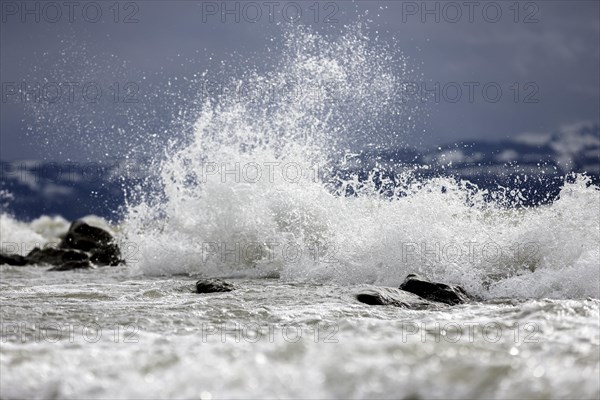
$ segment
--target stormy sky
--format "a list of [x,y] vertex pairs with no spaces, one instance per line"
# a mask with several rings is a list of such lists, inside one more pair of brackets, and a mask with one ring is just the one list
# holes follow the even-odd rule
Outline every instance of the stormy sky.
[[198,77],[203,71],[219,70],[224,59],[230,66],[238,60],[242,69],[251,59],[259,70],[281,37],[287,23],[297,17],[315,30],[334,35],[358,20],[366,21],[368,35],[393,44],[414,65],[416,73],[410,77],[416,88],[411,101],[424,92],[433,92],[412,130],[404,133],[407,143],[420,146],[439,145],[470,139],[500,140],[524,132],[546,132],[580,121],[598,121],[600,106],[600,1],[501,1],[491,2],[321,1],[138,1],[54,2],[1,0],[0,62],[2,87],[0,159],[93,160],[119,158],[128,148],[166,141],[175,130],[181,114],[194,94]]

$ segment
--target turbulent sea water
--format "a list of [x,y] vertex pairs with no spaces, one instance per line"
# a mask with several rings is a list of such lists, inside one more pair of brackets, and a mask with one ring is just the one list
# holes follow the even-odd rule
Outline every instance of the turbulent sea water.
[[78,273],[50,274],[35,268],[3,268],[2,316],[5,332],[14,322],[25,322],[2,343],[2,398],[320,398],[598,398],[598,333],[599,301],[595,299],[505,299],[439,311],[414,311],[364,305],[355,301],[353,295],[359,286],[324,283],[287,282],[276,279],[234,281],[243,289],[220,295],[201,296],[192,292],[193,280],[187,277],[154,278],[134,276],[124,267]]
[[[420,111],[395,105],[393,98],[404,77],[413,73],[404,57],[364,34],[360,27],[350,27],[342,37],[330,38],[299,28],[289,32],[279,61],[270,75],[247,70],[241,79],[282,88],[291,80],[303,87],[316,82],[335,82],[334,102],[314,95],[290,101],[244,103],[230,98],[201,104],[194,124],[155,161],[155,190],[127,188],[131,195],[122,220],[112,224],[91,216],[87,221],[114,231],[128,263],[127,267],[49,273],[46,267],[1,267],[0,291],[2,332],[0,398],[459,398],[599,398],[600,392],[600,190],[584,175],[567,177],[559,196],[549,204],[525,208],[509,187],[490,192],[448,175],[418,180],[409,170],[400,171],[391,192],[382,193],[381,186],[335,175],[332,165],[352,157],[352,144],[368,141],[373,146],[396,145],[410,124],[385,130],[393,117],[407,122]],[[412,271],[441,282],[459,284],[481,301],[430,312],[367,305],[356,302],[355,293],[372,286],[398,286]],[[24,254],[34,246],[55,242],[69,227],[61,217],[44,217],[24,223],[2,214],[0,225],[3,245]],[[200,296],[193,289],[197,277],[223,277],[237,284],[238,291]],[[366,138],[359,132],[378,132]]]

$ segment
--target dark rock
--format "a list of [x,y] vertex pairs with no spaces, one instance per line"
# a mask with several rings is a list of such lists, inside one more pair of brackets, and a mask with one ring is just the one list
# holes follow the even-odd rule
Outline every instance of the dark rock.
[[0,253],[0,265],[5,264],[16,266],[23,266],[27,264],[27,260],[25,257],[15,254],[6,254]]
[[402,308],[413,309],[426,309],[439,308],[440,304],[435,304],[422,298],[417,295],[394,288],[380,287],[366,288],[356,295],[357,300],[360,302],[371,305],[390,305]]
[[51,268],[47,271],[65,271],[77,269],[87,269],[92,268],[92,264],[91,264],[88,259],[83,261],[69,261],[63,264]]
[[120,250],[118,246],[114,243],[110,243],[100,248],[94,249],[91,254],[90,258],[91,262],[97,265],[101,265],[116,266],[125,263],[120,258]]
[[113,238],[111,234],[104,230],[90,225],[80,220],[77,220],[72,223],[65,237],[60,243],[59,247],[76,249],[84,251],[90,251],[95,248],[101,247],[112,242]]
[[202,279],[196,282],[196,287],[197,293],[204,293],[225,292],[229,292],[235,290],[235,286],[232,284],[219,279]]
[[52,248],[50,247],[42,249],[35,247],[26,257],[29,264],[40,264],[61,265],[71,261],[76,261],[80,262],[85,261],[89,261],[89,258],[87,254],[81,251],[69,249]]
[[106,265],[114,266],[123,263],[120,250],[110,233],[102,229],[91,226],[82,221],[74,221],[68,231],[57,247],[35,248],[26,256],[0,254],[0,264],[19,265],[35,264],[40,265],[45,265],[49,264],[54,266],[50,271],[63,271],[75,269],[93,268],[92,263],[99,266]]
[[124,263],[121,257],[121,253],[119,248],[111,234],[103,229],[92,226],[80,220],[72,223],[66,235],[59,245],[59,248],[68,249],[74,249],[90,253],[90,258],[91,262],[97,265],[106,265],[115,266]]
[[449,285],[441,283],[431,282],[416,274],[409,274],[405,280],[400,286],[399,289],[415,294],[430,301],[439,302],[451,305],[462,304],[471,300],[470,297],[462,287],[455,285]]

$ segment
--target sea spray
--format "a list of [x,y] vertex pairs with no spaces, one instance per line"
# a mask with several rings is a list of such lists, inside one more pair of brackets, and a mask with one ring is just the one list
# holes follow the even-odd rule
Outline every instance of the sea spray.
[[[138,201],[129,205],[124,225],[128,239],[139,245],[139,271],[151,275],[194,274],[210,276],[278,277],[282,279],[357,284],[398,285],[408,273],[417,272],[437,280],[463,285],[468,291],[483,297],[598,297],[600,242],[598,206],[600,191],[583,175],[566,180],[559,197],[551,204],[530,209],[502,196],[502,188],[492,194],[467,181],[443,175],[418,179],[409,171],[396,174],[391,195],[381,193],[381,186],[353,175],[341,177],[337,167],[360,152],[360,145],[381,150],[401,145],[403,136],[411,135],[410,122],[419,111],[395,100],[401,85],[414,71],[400,53],[373,39],[360,24],[348,28],[340,37],[329,37],[299,26],[290,29],[273,70],[261,74],[251,67],[231,84],[239,94],[248,80],[258,87],[284,88],[292,81],[296,88],[328,87],[318,95],[302,89],[298,96],[257,101],[256,97],[223,96],[204,99],[190,133],[169,148],[159,165],[160,191],[138,194]],[[381,168],[377,164],[367,174],[372,178]]]

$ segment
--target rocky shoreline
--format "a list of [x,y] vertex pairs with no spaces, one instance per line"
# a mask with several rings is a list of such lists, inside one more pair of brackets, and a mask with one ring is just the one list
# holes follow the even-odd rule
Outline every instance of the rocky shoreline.
[[[106,266],[113,266],[124,265],[125,261],[121,257],[121,251],[114,237],[106,230],[90,225],[83,221],[77,220],[72,223],[66,233],[56,247],[33,248],[26,256],[0,253],[0,265],[5,264],[16,266],[38,265],[45,266],[53,266],[47,271],[66,271],[80,269],[88,269]],[[412,309],[436,309],[476,301],[462,287],[430,281],[416,274],[409,274],[399,288],[384,287],[368,288],[355,295],[357,301],[370,305],[386,305]],[[196,293],[202,294],[232,292],[238,288],[234,285],[221,279],[202,279],[195,282]]]
[[[416,274],[409,274],[399,288],[383,287],[376,287],[365,289],[355,295],[356,300],[367,305],[380,305],[411,309],[438,309],[477,301],[476,297],[470,296],[461,286],[428,281],[424,278]],[[238,288],[234,285],[221,279],[201,279],[196,282],[196,293],[202,294],[231,292]]]
[[33,248],[26,256],[0,253],[0,265],[5,264],[16,266],[37,265],[51,265],[50,271],[64,271],[76,269],[86,269],[105,266],[115,266],[125,264],[125,261],[121,259],[121,251],[112,235],[104,229],[92,226],[78,219],[70,225],[69,229],[56,247]]

